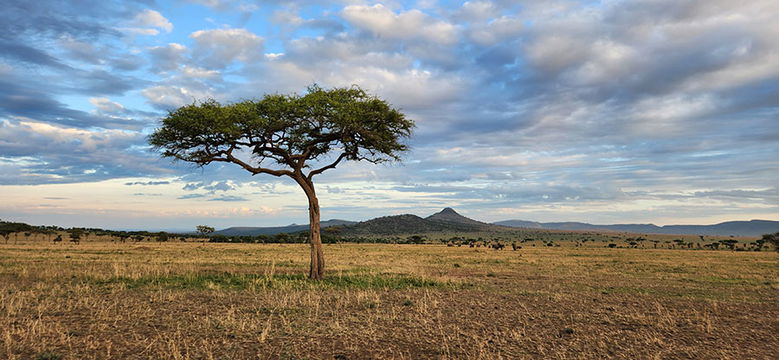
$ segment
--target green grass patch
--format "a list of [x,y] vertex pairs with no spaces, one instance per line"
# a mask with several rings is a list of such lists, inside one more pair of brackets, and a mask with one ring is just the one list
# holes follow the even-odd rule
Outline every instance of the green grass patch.
[[90,283],[101,286],[109,286],[117,284],[121,284],[130,289],[153,287],[171,289],[194,290],[222,289],[233,290],[291,289],[396,289],[419,288],[460,288],[462,284],[451,282],[444,282],[428,279],[398,275],[366,274],[332,275],[326,276],[324,280],[316,281],[309,280],[304,274],[285,274],[265,275],[222,273],[210,274],[189,274],[162,276],[146,276],[137,278],[123,277],[113,277],[105,279],[86,279]]

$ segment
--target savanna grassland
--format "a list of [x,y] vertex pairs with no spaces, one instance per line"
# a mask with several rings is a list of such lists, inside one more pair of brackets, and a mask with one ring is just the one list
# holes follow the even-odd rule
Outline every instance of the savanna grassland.
[[0,245],[0,359],[421,359],[581,359],[779,359],[779,254],[770,251],[754,252],[635,248],[604,248],[603,243],[577,247],[568,241],[559,246],[531,246],[526,242],[519,251],[437,245],[325,244],[328,270],[326,280],[314,282],[303,279],[308,267],[308,245],[298,244],[223,244],[186,242],[150,243],[123,243],[104,241],[56,244],[42,241],[25,241]]

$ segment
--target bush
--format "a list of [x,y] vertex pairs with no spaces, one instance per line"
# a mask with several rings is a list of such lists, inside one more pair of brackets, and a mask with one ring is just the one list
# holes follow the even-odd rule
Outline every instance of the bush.
[[779,251],[779,232],[772,234],[767,234],[763,235],[761,241],[762,239],[764,243],[767,243],[773,246],[776,251]]

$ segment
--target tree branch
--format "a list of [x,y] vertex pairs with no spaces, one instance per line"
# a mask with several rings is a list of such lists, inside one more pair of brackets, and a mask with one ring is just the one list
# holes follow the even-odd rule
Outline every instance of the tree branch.
[[321,173],[329,169],[335,168],[344,158],[346,158],[348,154],[344,152],[332,163],[319,169],[313,170],[308,174],[307,179],[311,180],[313,176]]
[[[253,150],[253,154],[260,156],[270,157],[278,161],[289,165],[294,167],[294,162],[288,152],[282,149],[276,147],[263,145],[261,146],[255,146]],[[261,155],[266,152],[271,154],[275,156]],[[281,159],[283,161],[279,161]],[[278,156],[279,158],[275,157]]]
[[254,167],[231,154],[236,147],[231,147],[229,150],[224,152],[225,158],[213,156],[210,161],[225,162],[231,162],[236,164],[242,167],[254,175],[261,173],[269,174],[275,176],[279,177],[284,176],[294,177],[294,173],[288,170],[277,170],[260,167]]

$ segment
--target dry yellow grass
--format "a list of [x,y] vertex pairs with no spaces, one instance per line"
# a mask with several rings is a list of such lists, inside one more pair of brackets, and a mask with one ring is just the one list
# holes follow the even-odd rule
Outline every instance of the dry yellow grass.
[[314,284],[299,276],[307,270],[308,252],[306,245],[84,242],[80,245],[46,243],[33,240],[0,246],[0,359],[351,359],[382,358],[405,359],[626,358],[779,359],[779,253],[650,249],[608,249],[601,247],[527,247],[517,252],[434,245],[326,245],[328,280]]

